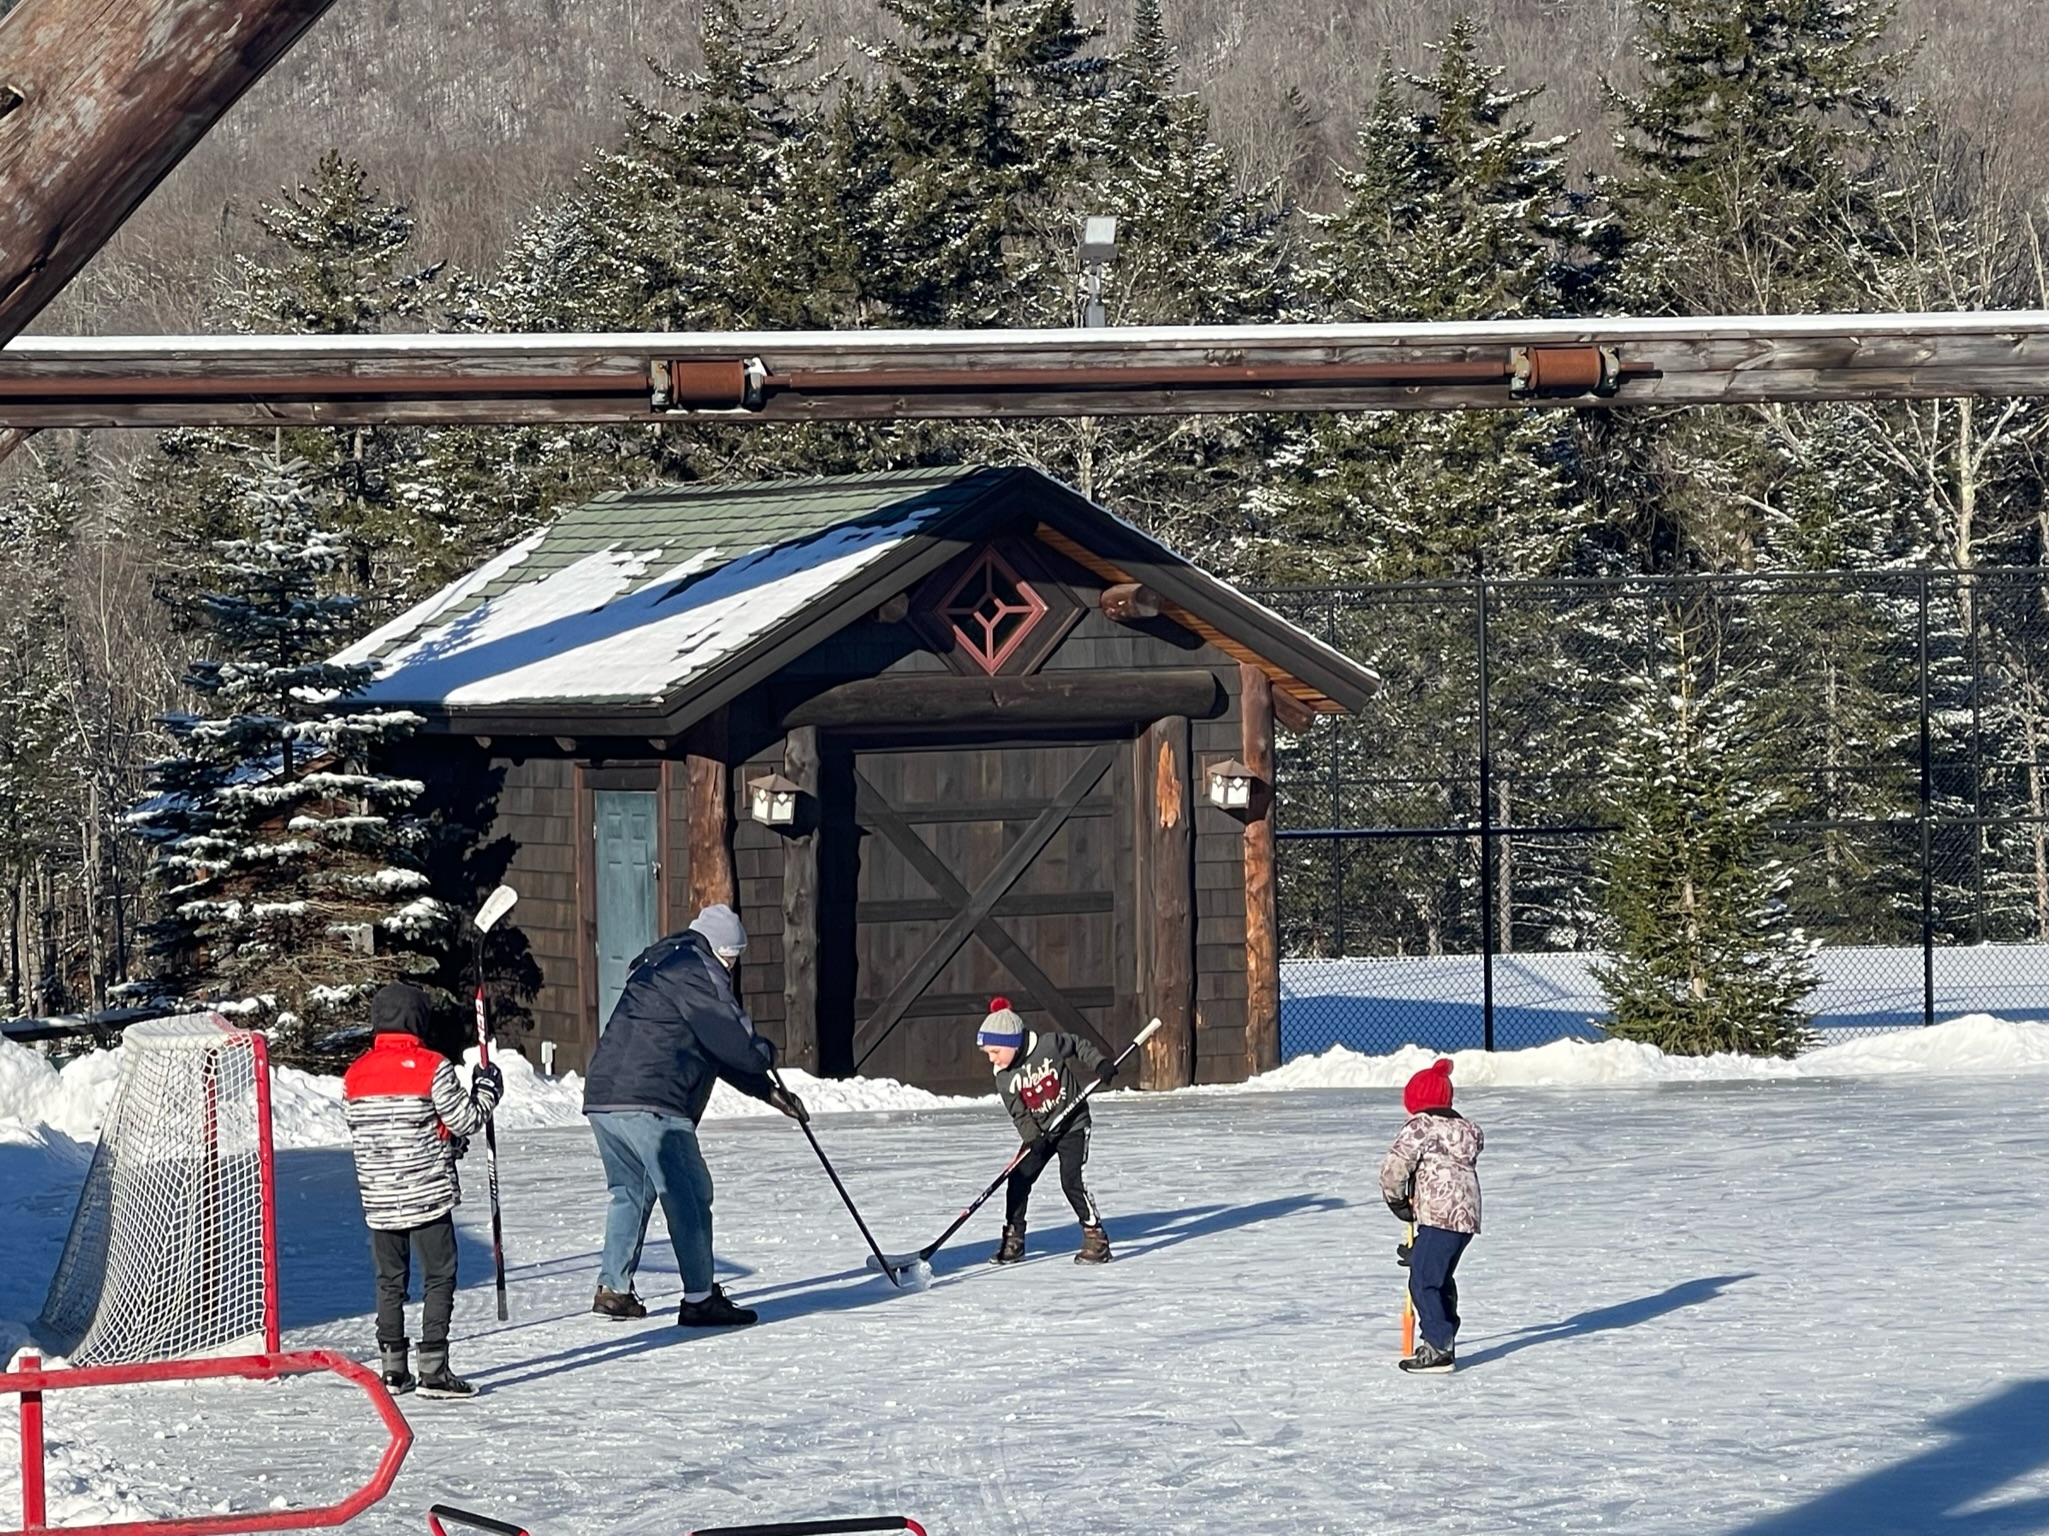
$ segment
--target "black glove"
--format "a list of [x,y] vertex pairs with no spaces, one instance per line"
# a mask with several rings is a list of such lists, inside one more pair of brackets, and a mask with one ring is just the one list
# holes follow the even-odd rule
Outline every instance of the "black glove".
[[1411,1245],[1407,1243],[1398,1243],[1395,1249],[1399,1267],[1409,1267],[1411,1259]]
[[801,1125],[808,1125],[809,1117],[808,1111],[799,1097],[779,1085],[771,1089],[766,1102],[783,1114],[795,1120]]
[[1119,1069],[1115,1060],[1106,1060],[1096,1069],[1095,1080],[1100,1085],[1107,1086],[1118,1074]]
[[472,1098],[485,1101],[482,1106],[487,1114],[502,1101],[504,1094],[504,1080],[501,1068],[494,1063],[479,1066],[472,1073]]
[[1389,1211],[1399,1220],[1405,1222],[1412,1222],[1416,1219],[1413,1206],[1409,1199],[1405,1198],[1387,1200]]
[[454,1159],[459,1160],[466,1156],[469,1144],[469,1136],[450,1133],[447,1138],[451,1154]]
[[1042,1161],[1051,1159],[1055,1154],[1057,1143],[1055,1138],[1042,1135],[1030,1143],[1030,1154]]

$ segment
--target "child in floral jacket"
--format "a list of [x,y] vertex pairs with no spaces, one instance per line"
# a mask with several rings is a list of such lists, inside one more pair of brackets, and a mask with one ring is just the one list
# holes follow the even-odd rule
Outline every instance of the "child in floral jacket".
[[1405,1371],[1438,1373],[1453,1370],[1455,1339],[1460,1323],[1455,1272],[1463,1252],[1480,1229],[1481,1195],[1475,1163],[1485,1146],[1481,1128],[1452,1109],[1451,1060],[1440,1059],[1407,1081],[1403,1105],[1410,1116],[1382,1163],[1379,1179],[1382,1196],[1397,1219],[1415,1224],[1409,1255],[1409,1287],[1421,1337],[1413,1354],[1398,1362]]

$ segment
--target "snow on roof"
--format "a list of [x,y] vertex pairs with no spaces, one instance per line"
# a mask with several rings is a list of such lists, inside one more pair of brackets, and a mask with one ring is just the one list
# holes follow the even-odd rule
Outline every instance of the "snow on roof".
[[466,707],[548,701],[654,704],[788,620],[957,508],[982,472],[955,469],[738,488],[689,488],[611,496],[574,510],[338,655],[337,662],[374,662],[378,674],[360,697],[371,702]]

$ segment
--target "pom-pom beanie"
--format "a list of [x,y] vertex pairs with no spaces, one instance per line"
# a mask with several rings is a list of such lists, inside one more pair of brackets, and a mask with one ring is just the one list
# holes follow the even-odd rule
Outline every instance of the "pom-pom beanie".
[[1013,1011],[1007,998],[999,996],[991,999],[989,1012],[977,1032],[977,1046],[1022,1047],[1024,1036],[1024,1023],[1020,1016]]
[[1453,1065],[1452,1060],[1440,1058],[1429,1067],[1413,1075],[1406,1084],[1403,1099],[1405,1111],[1412,1115],[1434,1108],[1449,1108],[1454,1100],[1451,1076]]

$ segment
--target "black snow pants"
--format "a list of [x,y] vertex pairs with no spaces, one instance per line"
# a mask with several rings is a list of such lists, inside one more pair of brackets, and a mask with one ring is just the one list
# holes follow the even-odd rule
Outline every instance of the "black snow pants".
[[[1052,1153],[1059,1161],[1062,1190],[1083,1226],[1100,1225],[1100,1215],[1083,1181],[1090,1127],[1084,1124],[1064,1130],[1053,1145]],[[1031,1190],[1049,1158],[1042,1141],[1034,1143],[1010,1175],[1006,1191],[1006,1226],[1021,1227],[1024,1223]]]
[[412,1253],[419,1254],[424,1305],[420,1341],[423,1347],[446,1346],[457,1282],[457,1245],[452,1213],[408,1229],[370,1231],[376,1279],[376,1320],[379,1348],[403,1346],[407,1339],[404,1310],[409,1284]]

